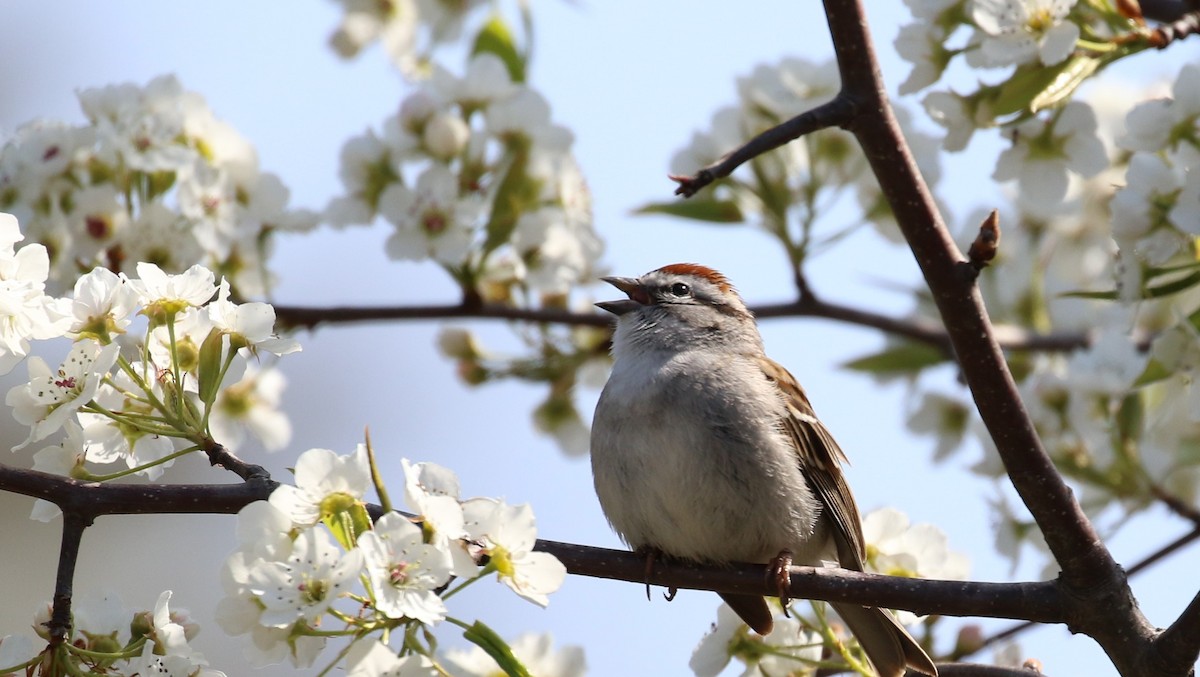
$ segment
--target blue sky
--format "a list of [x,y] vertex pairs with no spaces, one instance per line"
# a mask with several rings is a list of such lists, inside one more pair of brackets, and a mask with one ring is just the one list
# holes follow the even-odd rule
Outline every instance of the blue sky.
[[[725,271],[752,304],[788,300],[793,296],[785,258],[764,235],[750,228],[713,227],[629,214],[637,205],[670,197],[673,185],[665,178],[670,157],[721,106],[734,101],[736,76],[791,55],[826,60],[833,53],[817,3],[691,3],[674,2],[535,2],[536,50],[531,82],[552,102],[554,119],[575,131],[576,152],[593,192],[597,229],[607,241],[606,263],[613,274],[638,274],[671,262],[698,261]],[[74,1],[5,4],[0,14],[0,132],[37,117],[81,121],[74,93],[79,88],[128,81],[140,83],[170,71],[257,146],[262,167],[280,175],[297,205],[319,209],[337,192],[337,157],[342,141],[389,116],[407,89],[377,47],[346,63],[324,46],[339,17],[334,2],[244,3],[225,0],[196,4],[133,2],[105,4]],[[437,322],[319,329],[299,336],[306,350],[282,361],[290,384],[284,399],[296,429],[289,449],[258,458],[278,476],[309,446],[349,452],[368,425],[395,482],[401,481],[399,457],[440,462],[461,474],[464,493],[532,503],[545,538],[617,547],[594,498],[587,459],[566,459],[528,423],[541,390],[507,383],[469,390],[454,380],[454,365],[436,355]],[[848,475],[863,510],[894,505],[917,522],[934,522],[948,533],[952,547],[970,555],[977,580],[1007,580],[1010,566],[994,557],[986,500],[995,490],[963,469],[981,452],[974,448],[938,467],[928,467],[932,443],[910,437],[903,426],[907,391],[837,369],[836,365],[880,347],[883,338],[873,332],[817,320],[771,320],[762,327],[769,352],[798,376],[853,462]],[[551,630],[559,643],[584,645],[593,674],[686,674],[689,653],[715,617],[715,595],[683,591],[674,602],[646,601],[641,586],[571,577],[543,612],[490,583],[478,586],[453,610],[465,619],[478,615],[504,634]],[[175,588],[173,604],[191,608],[205,628],[197,644],[216,666],[238,675],[240,644],[211,623],[219,563],[232,546],[231,517],[104,518],[85,538],[77,590],[116,588],[128,606],[150,606],[161,589]],[[282,280],[275,299],[286,304],[412,304],[455,301],[454,289],[435,266],[391,263],[383,254],[383,228],[297,235],[280,241],[274,267]],[[909,311],[908,296],[894,290],[918,282],[910,253],[865,234],[852,237],[810,267],[810,281],[827,298],[899,316]],[[0,496],[13,533],[29,534],[30,551],[18,561],[0,556],[0,576],[22,582],[0,616],[0,635],[24,631],[37,601],[48,598],[58,528],[25,521],[29,500]],[[981,192],[999,144],[984,134],[968,153],[947,158],[941,190],[958,217],[978,204],[996,205],[998,192]],[[1022,637],[1027,654],[1041,658],[1049,674],[1107,674],[1107,663],[1093,642],[1050,627]],[[1134,582],[1150,620],[1165,626],[1198,586],[1200,574],[1177,561]],[[1113,544],[1119,560],[1131,562],[1185,529],[1154,512]],[[871,17],[891,90],[909,73],[889,45],[907,10],[877,2]],[[472,324],[490,347],[516,347],[508,329],[496,322]],[[1170,72],[1174,68],[1150,54],[1135,64],[1146,73]],[[189,479],[209,482],[217,476],[194,463]],[[589,413],[597,393],[582,391],[580,408]],[[449,646],[462,641],[447,627],[439,634]],[[1017,577],[1038,577],[1038,567],[1022,566]],[[293,674],[289,669],[269,669],[259,675]]]

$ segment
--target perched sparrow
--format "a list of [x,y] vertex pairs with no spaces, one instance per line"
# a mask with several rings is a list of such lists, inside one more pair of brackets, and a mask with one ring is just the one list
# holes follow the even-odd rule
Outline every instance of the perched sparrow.
[[[788,554],[798,563],[817,566],[829,561],[857,571],[864,567],[865,548],[858,509],[839,467],[845,456],[815,414],[805,394],[792,375],[766,356],[754,318],[727,279],[719,272],[696,264],[673,264],[636,278],[604,277],[629,298],[595,304],[618,317],[613,343],[614,368],[597,404],[590,442],[595,489],[612,528],[634,549],[702,562],[786,563]],[[903,675],[906,666],[930,675],[938,674],[931,659],[888,611],[842,603],[832,605],[857,638],[877,671],[887,677]],[[722,598],[759,634],[770,633],[774,621],[764,597],[721,593]]]

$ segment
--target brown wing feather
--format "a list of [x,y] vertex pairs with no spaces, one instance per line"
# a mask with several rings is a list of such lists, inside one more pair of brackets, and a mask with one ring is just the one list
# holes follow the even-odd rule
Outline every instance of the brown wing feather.
[[841,464],[849,461],[828,430],[818,419],[805,393],[794,377],[782,366],[766,357],[761,357],[763,373],[778,386],[787,400],[790,415],[780,423],[795,443],[801,468],[834,525],[834,535],[841,567],[862,571],[865,559],[865,546],[859,511],[841,469]]

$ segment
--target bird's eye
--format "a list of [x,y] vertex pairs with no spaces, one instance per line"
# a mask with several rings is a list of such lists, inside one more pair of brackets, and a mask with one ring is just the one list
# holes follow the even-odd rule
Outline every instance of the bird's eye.
[[690,286],[681,282],[676,282],[671,286],[670,291],[675,297],[684,297],[690,294]]

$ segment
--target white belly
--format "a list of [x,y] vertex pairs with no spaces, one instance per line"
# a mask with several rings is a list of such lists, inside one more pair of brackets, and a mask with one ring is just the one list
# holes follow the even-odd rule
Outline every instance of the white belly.
[[[592,435],[592,461],[595,485],[601,505],[612,526],[632,548],[654,547],[669,555],[701,561],[767,562],[785,548],[792,551],[798,563],[818,564],[823,559],[834,559],[826,530],[819,527],[819,506],[798,467],[797,456],[777,423],[787,410],[754,362],[748,360],[719,379],[710,375],[682,382],[678,372],[696,373],[686,368],[687,354],[666,358],[650,354],[618,360],[621,388],[607,385],[598,404]],[[767,397],[745,397],[746,392],[768,392]]]

